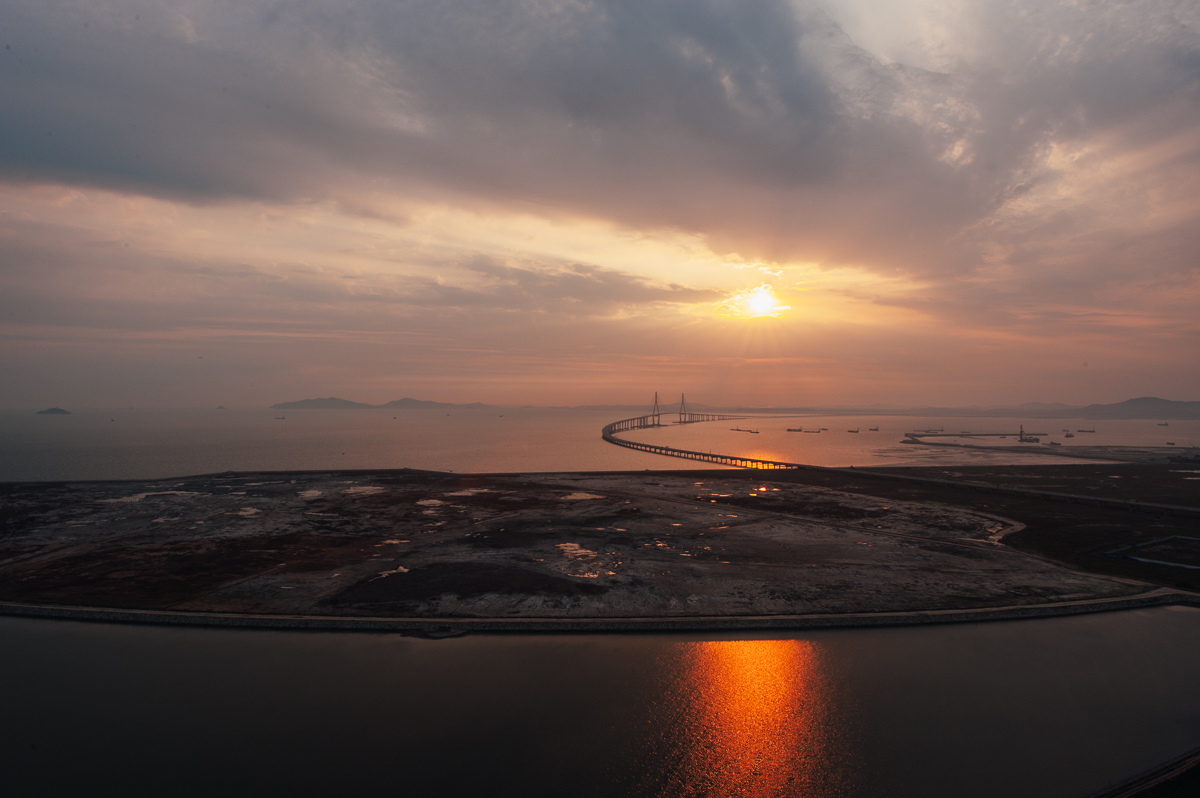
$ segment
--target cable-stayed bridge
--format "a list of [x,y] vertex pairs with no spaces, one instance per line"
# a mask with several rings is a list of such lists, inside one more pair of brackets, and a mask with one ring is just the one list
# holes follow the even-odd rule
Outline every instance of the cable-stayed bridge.
[[[626,440],[614,436],[618,433],[633,430],[669,426],[662,422],[662,413],[656,391],[652,411],[643,416],[621,420],[605,426],[602,431],[603,439],[612,444],[650,453],[744,468],[767,469],[794,469],[804,467],[799,464],[730,455],[701,452]],[[685,398],[682,394],[677,420],[670,423],[680,424],[744,419],[748,416],[704,413],[694,413],[687,410]]]

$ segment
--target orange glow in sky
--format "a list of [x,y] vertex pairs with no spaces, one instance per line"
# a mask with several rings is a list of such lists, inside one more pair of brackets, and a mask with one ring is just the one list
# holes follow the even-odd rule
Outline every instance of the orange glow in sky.
[[770,284],[764,283],[757,287],[741,290],[720,304],[726,315],[737,317],[757,318],[762,317],[778,317],[785,311],[790,309],[790,305],[785,305],[780,303]]
[[[1146,395],[1200,401],[1195,355],[1200,337],[1200,112],[1189,54],[1200,48],[1200,4],[1098,2],[1104,11],[1084,14],[1076,4],[958,3],[954,14],[927,0],[775,0],[746,4],[523,3],[427,3],[314,0],[290,6],[284,25],[272,0],[141,4],[132,20],[102,4],[20,3],[21,36],[0,50],[5,102],[0,176],[0,408],[256,406],[331,395],[375,405],[406,396],[444,402],[555,406],[637,403],[656,389],[714,406],[924,406],[1109,403]],[[481,39],[479,25],[493,14],[506,21]]]

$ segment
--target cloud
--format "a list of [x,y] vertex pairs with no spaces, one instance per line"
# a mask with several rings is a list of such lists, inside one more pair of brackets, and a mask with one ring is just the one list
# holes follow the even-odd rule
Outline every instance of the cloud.
[[[1195,340],[1194,303],[1200,296],[1200,11],[1194,3],[1153,1],[1075,3],[914,1],[881,5],[873,0],[464,0],[314,0],[41,2],[13,0],[0,7],[0,180],[7,184],[2,251],[8,323],[119,330],[421,335],[468,347],[559,348],[620,343],[647,357],[692,351],[687,339],[664,334],[697,322],[682,310],[749,287],[750,274],[708,263],[754,263],[780,291],[821,272],[804,302],[789,294],[797,349],[837,312],[857,308],[864,329],[922,324],[918,347],[939,336],[1041,342],[1126,339],[1129,351],[1152,344],[1182,363]],[[644,262],[633,244],[617,256],[549,243],[589,224],[627,242],[654,235],[696,242],[694,252]],[[42,199],[24,205],[43,222],[18,220],[21,190],[33,197],[47,185],[75,187],[114,206],[102,220],[57,224]],[[819,342],[851,361],[881,339],[832,336]],[[726,337],[709,328],[692,340],[734,356]],[[459,220],[436,231],[428,219],[442,208]]]
[[104,228],[111,214],[54,223],[19,220],[0,210],[0,263],[4,263],[4,292],[0,309],[7,324],[84,329],[101,329],[165,333],[230,329],[289,335],[322,331],[335,335],[361,331],[487,336],[490,327],[515,314],[526,324],[536,315],[572,320],[632,317],[676,312],[678,308],[719,298],[720,292],[658,281],[601,266],[515,253],[503,258],[481,254],[446,252],[431,256],[395,240],[385,261],[345,258],[307,264],[258,256],[251,263],[194,251],[192,239],[150,242],[135,240],[133,248]]
[[[12,49],[4,50],[0,174],[10,179],[72,182],[206,202],[234,197],[286,201],[336,195],[354,202],[370,191],[498,208],[524,203],[553,212],[608,219],[636,228],[671,228],[703,233],[719,251],[913,272],[970,270],[987,241],[1017,234],[1035,194],[1043,208],[1074,173],[1054,155],[1073,148],[1088,150],[1098,137],[1124,135],[1120,150],[1154,148],[1173,135],[1192,136],[1200,127],[1196,93],[1200,58],[1193,6],[1155,2],[1079,5],[984,3],[958,15],[954,38],[926,46],[952,48],[955,71],[942,73],[882,60],[860,47],[817,5],[779,0],[631,2],[441,2],[154,3],[131,0],[102,6],[13,2],[1,13]],[[1127,127],[1169,107],[1156,124]]]

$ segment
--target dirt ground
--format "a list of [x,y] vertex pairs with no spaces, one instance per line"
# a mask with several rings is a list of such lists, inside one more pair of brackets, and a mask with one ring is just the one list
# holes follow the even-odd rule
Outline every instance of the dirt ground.
[[406,471],[232,474],[172,480],[0,485],[0,600],[190,611],[464,618],[597,618],[845,613],[996,607],[1138,594],[1149,586],[1121,578],[1083,573],[997,542],[1023,526],[991,508],[955,506],[954,502],[900,497],[896,487],[880,483],[861,490],[850,476],[842,489],[801,482],[795,473],[719,471],[474,476]]

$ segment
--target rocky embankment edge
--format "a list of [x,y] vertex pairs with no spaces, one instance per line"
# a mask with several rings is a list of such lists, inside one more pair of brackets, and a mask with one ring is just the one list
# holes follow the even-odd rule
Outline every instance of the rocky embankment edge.
[[1200,607],[1200,594],[1160,588],[1129,597],[981,608],[869,613],[750,616],[683,616],[631,618],[435,618],[207,613],[0,602],[0,615],[78,621],[212,627],[325,631],[394,632],[447,636],[469,633],[597,633],[699,631],[797,631],[822,629],[915,626],[1059,617],[1175,605]]

